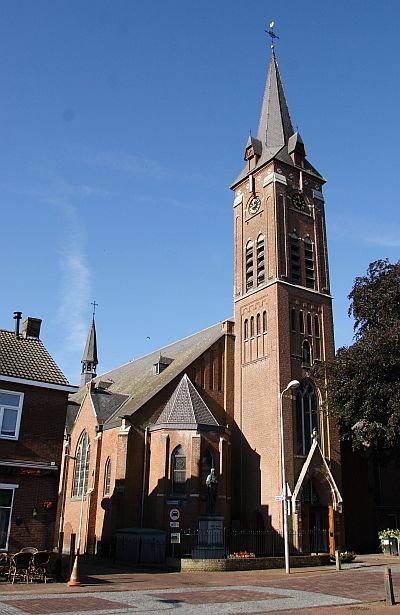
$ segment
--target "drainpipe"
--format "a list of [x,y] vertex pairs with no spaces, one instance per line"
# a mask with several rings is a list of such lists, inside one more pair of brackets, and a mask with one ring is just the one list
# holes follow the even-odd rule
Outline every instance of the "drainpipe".
[[147,464],[147,459],[148,437],[148,433],[149,427],[147,426],[144,433],[144,453],[143,470],[142,489],[141,508],[141,512],[140,527],[143,528],[144,511],[145,489],[146,484]]
[[64,455],[62,475],[62,479],[60,488],[61,492],[61,504],[59,524],[59,534],[64,531],[64,519],[65,515],[66,495],[67,483],[68,479],[69,467],[69,463],[70,459],[75,459],[77,458],[70,455],[70,437],[71,436],[67,435],[64,441]]

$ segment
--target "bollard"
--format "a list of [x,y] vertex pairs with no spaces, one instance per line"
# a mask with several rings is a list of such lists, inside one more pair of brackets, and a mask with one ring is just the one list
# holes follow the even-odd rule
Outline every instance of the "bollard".
[[63,552],[64,536],[64,532],[61,531],[59,534],[57,549],[57,557],[55,567],[55,574],[56,578],[61,580],[62,576],[62,570]]
[[339,571],[341,570],[341,565],[340,550],[335,550],[335,556],[336,570]]
[[392,578],[391,572],[391,568],[387,567],[385,567],[384,572],[384,583],[385,589],[386,603],[389,607],[395,604],[394,598]]
[[76,535],[75,533],[71,533],[70,538],[70,547],[69,562],[67,578],[70,578],[72,571],[75,559],[75,553]]

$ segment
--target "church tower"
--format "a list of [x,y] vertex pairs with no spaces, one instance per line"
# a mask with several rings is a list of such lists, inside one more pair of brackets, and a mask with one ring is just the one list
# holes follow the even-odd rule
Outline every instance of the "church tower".
[[[245,167],[232,186],[234,193],[234,300],[236,341],[235,356],[235,422],[242,435],[236,503],[233,515],[243,526],[264,527],[283,532],[283,506],[278,497],[282,491],[280,420],[280,396],[292,380],[299,380],[300,386],[282,395],[285,469],[287,483],[293,497],[290,502],[290,526],[293,531],[319,528],[326,531],[326,536],[337,534],[340,517],[340,453],[338,436],[323,404],[323,394],[313,380],[310,369],[319,362],[332,360],[334,356],[332,301],[330,293],[322,175],[308,162],[302,137],[293,128],[273,46],[262,106],[257,136],[249,136],[244,155]],[[335,548],[332,539],[328,548]]]
[[90,326],[86,343],[81,363],[82,363],[81,378],[81,386],[83,386],[92,379],[96,377],[96,373],[98,362],[96,332],[94,316],[93,316],[91,326]]

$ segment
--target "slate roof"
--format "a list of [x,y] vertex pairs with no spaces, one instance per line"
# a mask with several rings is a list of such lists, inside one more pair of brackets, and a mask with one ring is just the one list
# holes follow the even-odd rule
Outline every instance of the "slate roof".
[[[108,372],[97,376],[94,381],[108,380],[112,382],[106,392],[125,395],[129,398],[106,419],[105,423],[115,420],[119,416],[129,416],[160,391],[208,348],[224,335],[221,324],[219,323],[199,332]],[[154,365],[158,363],[160,355],[172,359],[171,363],[159,374],[154,374]],[[88,389],[84,386],[75,394],[70,397],[71,402],[81,403]],[[108,404],[108,400],[113,403],[110,397],[104,397],[101,403]]]
[[89,362],[98,365],[97,344],[96,333],[95,322],[93,318],[89,331],[81,363]]
[[80,406],[80,404],[70,400],[67,406],[66,418],[65,429],[67,434],[71,434],[72,428],[75,422]]
[[4,330],[0,330],[0,375],[18,378],[56,385],[61,385],[68,386],[68,381],[46,349],[41,341],[36,338],[25,338],[21,336],[17,338],[14,332]]
[[[256,165],[255,169],[249,170],[247,164],[233,183],[231,188],[244,179],[256,169],[260,168],[272,159],[276,159],[293,167],[293,162],[288,152],[288,142],[294,132],[275,54],[273,52],[270,64],[261,109],[257,138],[262,147],[262,151]],[[316,169],[306,160],[304,162],[304,170],[315,176],[322,181],[324,181],[322,177]]]
[[273,52],[272,55],[262,104],[257,137],[267,148],[280,148],[287,144],[289,138],[294,132],[290,116],[275,55]]
[[91,392],[91,398],[99,424],[104,424],[123,404],[127,400],[129,396],[111,392],[107,390],[94,388]]
[[156,422],[156,425],[166,425],[170,426],[177,425],[196,425],[218,426],[218,423],[200,395],[186,374],[184,374],[177,387]]

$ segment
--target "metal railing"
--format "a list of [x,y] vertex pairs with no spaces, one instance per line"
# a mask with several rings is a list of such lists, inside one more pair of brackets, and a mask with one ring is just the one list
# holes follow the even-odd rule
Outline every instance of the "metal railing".
[[[271,530],[229,530],[225,528],[218,530],[218,536],[215,536],[215,530],[203,530],[180,529],[180,544],[174,544],[174,557],[191,557],[193,549],[202,545],[216,546],[223,547],[226,558],[240,553],[244,557],[248,554],[257,557],[278,557],[284,555],[284,543],[283,538],[278,532]],[[316,530],[289,532],[290,555],[304,555],[329,553],[329,534],[327,530]],[[171,545],[167,542],[167,555],[171,555]]]

